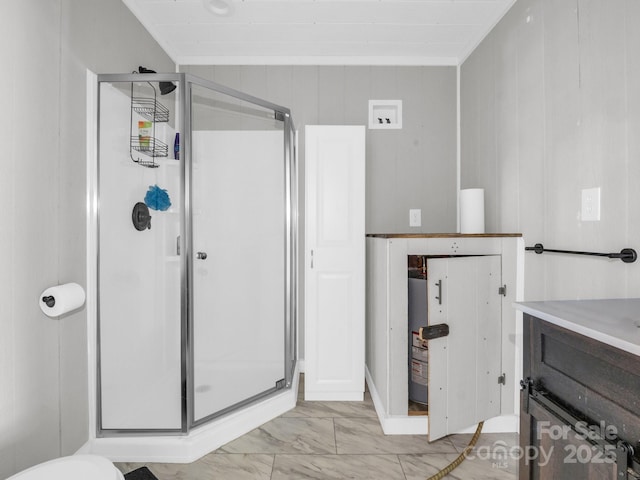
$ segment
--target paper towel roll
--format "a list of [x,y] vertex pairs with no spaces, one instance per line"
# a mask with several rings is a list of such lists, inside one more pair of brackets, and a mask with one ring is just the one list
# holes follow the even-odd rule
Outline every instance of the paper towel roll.
[[460,190],[460,233],[472,234],[485,233],[484,216],[484,189],[477,188],[465,189]]
[[40,297],[39,304],[42,311],[49,317],[57,317],[80,307],[85,303],[85,291],[81,286],[75,283],[68,283],[62,285],[51,287],[43,291]]

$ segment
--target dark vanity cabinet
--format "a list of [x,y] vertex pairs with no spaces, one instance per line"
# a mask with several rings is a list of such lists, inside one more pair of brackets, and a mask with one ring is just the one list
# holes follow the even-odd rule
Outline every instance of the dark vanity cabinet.
[[524,312],[523,339],[523,376],[521,396],[519,480],[537,479],[570,480],[576,479],[615,480],[640,478],[638,459],[640,435],[640,357],[590,337],[541,319]]

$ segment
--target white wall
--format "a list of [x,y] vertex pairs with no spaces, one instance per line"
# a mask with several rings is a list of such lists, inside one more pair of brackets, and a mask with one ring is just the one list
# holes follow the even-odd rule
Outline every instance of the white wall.
[[[37,304],[38,294],[46,287],[58,281],[58,267],[59,225],[57,219],[59,188],[57,182],[59,139],[58,135],[60,39],[55,33],[59,30],[60,2],[13,1],[4,3],[0,24],[3,40],[0,44],[0,61],[3,66],[0,107],[3,113],[0,128],[0,141],[4,148],[0,161],[0,195],[2,202],[0,217],[0,246],[3,258],[0,270],[0,287],[3,293],[0,307],[0,474],[3,479],[17,467],[27,466],[34,460],[55,456],[59,451],[59,379],[58,347],[59,323],[42,315]],[[42,71],[53,73],[46,83],[37,80]]]
[[[640,20],[640,3],[634,0],[519,0],[461,67],[461,99],[462,145],[461,188],[482,187],[486,189],[486,223],[488,232],[523,232],[527,246],[540,242],[549,248],[611,252],[627,247],[640,249],[640,219],[635,211],[640,199],[640,137],[637,133],[640,129],[640,36],[637,25]],[[640,266],[619,261],[560,255],[527,253],[525,257],[525,300],[637,296],[640,288]],[[580,219],[581,189],[601,186],[602,202],[601,222],[587,222]]]
[[37,297],[45,287],[70,281],[86,284],[85,233],[86,229],[85,156],[86,114],[85,97],[86,68],[101,72],[129,72],[142,63],[161,71],[174,71],[173,64],[119,0],[10,0],[3,3],[3,12],[0,18],[0,62],[4,70],[0,80],[0,140],[3,150],[0,160],[0,250],[3,256],[0,283],[3,294],[0,304],[0,471],[0,479],[35,463],[77,450],[88,437],[88,430],[86,311],[82,310],[59,320],[48,319],[39,311]]

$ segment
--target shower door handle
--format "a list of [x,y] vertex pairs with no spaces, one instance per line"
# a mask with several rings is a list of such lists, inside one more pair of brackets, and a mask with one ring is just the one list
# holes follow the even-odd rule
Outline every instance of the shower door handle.
[[198,258],[196,259],[205,260],[207,257],[207,253],[205,252],[197,252],[196,257]]

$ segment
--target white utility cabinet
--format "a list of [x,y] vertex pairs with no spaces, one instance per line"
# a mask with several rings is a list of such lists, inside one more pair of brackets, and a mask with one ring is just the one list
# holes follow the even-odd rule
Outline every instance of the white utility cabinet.
[[[430,442],[452,433],[472,432],[479,421],[485,421],[485,431],[517,431],[518,384],[520,377],[521,324],[512,303],[522,299],[524,248],[520,234],[382,234],[367,236],[367,344],[366,375],[378,416],[386,434],[429,434]],[[428,326],[446,324],[449,328],[449,335],[428,340],[428,415],[408,415],[408,258],[411,254],[427,257],[427,296]]]
[[363,400],[364,392],[365,232],[365,126],[307,126],[305,132],[305,199],[305,400]]

